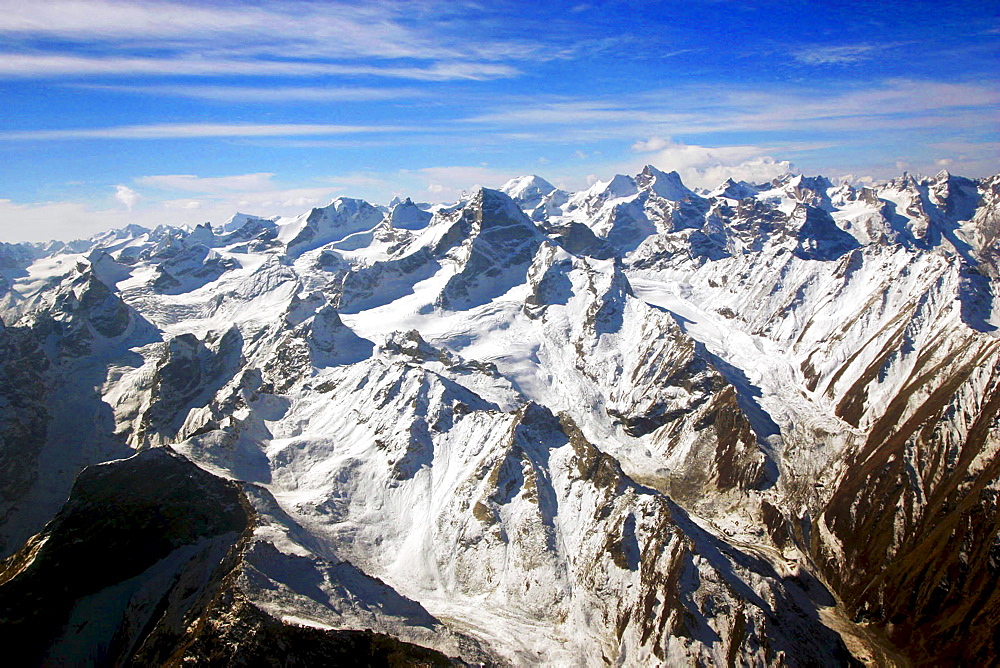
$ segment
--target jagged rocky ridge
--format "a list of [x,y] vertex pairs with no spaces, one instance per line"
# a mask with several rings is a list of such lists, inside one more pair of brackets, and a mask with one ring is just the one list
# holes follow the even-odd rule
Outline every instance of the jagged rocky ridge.
[[674,174],[648,168],[572,194],[528,176],[445,207],[400,201],[383,208],[346,197],[292,219],[268,219],[240,214],[220,227],[127,229],[72,243],[0,245],[0,549],[0,598],[7,633],[39,639],[23,648],[26,662],[239,662],[239,646],[265,657],[276,648],[310,664],[352,656],[368,662],[799,665],[993,663],[1000,651],[997,581],[1000,378],[996,302],[1000,176],[975,181],[943,173],[860,188],[794,175],[763,185],[729,182],[708,193],[692,192]]

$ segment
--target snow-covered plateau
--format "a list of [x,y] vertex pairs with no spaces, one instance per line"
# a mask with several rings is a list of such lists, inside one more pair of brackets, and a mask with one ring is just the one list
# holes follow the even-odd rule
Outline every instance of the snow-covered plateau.
[[0,558],[0,637],[17,665],[233,663],[416,665],[995,665],[1000,658],[1000,300],[1000,175],[974,181],[945,173],[857,188],[818,177],[787,176],[766,184],[726,182],[710,192],[689,190],[676,175],[649,167],[570,194],[532,175],[445,206],[398,200],[385,207],[346,197],[289,219],[238,214],[221,226],[124,228],[73,243],[0,244]]

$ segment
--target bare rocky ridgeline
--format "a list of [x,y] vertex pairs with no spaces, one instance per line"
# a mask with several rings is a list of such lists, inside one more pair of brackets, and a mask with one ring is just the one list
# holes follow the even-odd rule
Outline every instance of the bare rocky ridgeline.
[[943,173],[860,188],[792,175],[767,184],[727,182],[712,192],[694,193],[674,174],[650,168],[570,194],[529,176],[444,207],[402,201],[385,208],[346,198],[290,219],[238,216],[220,227],[125,229],[70,243],[0,245],[0,602],[7,636],[23,664],[241,662],[406,664],[761,665],[991,665],[999,656],[1000,308],[997,302],[1000,175],[976,181]]

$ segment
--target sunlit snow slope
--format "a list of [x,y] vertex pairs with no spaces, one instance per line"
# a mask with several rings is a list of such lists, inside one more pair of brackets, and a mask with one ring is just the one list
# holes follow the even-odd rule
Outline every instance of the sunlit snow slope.
[[[569,194],[532,175],[450,205],[396,204],[388,209],[345,197],[291,219],[238,215],[219,228],[126,228],[80,242],[0,246],[0,546],[0,607],[31,599],[36,612],[10,612],[3,633],[40,638],[22,657],[29,662],[225,662],[246,649],[308,663],[358,655],[416,664],[705,665],[991,664],[1000,657],[1000,539],[1000,354],[998,288],[1000,175],[975,181],[943,173],[857,189],[818,177],[788,176],[768,184],[726,183],[708,193],[692,192],[677,175],[650,168]],[[114,508],[123,521],[97,521],[102,507]],[[161,525],[159,544],[136,537]],[[36,634],[44,610],[46,639]]]

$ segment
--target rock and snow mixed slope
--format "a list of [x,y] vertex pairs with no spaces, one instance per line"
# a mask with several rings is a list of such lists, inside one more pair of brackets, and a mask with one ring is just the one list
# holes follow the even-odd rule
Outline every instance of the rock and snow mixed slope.
[[[0,549],[0,605],[30,594],[62,627],[29,653],[36,660],[226,661],[238,647],[280,645],[307,662],[354,653],[419,663],[726,664],[782,665],[955,661],[986,664],[997,659],[1000,457],[1000,308],[996,304],[1000,176],[974,181],[946,174],[857,189],[799,175],[760,185],[728,182],[703,196],[685,187],[677,175],[650,168],[572,194],[537,177],[523,177],[450,206],[421,207],[406,199],[384,208],[345,198],[290,219],[237,215],[221,227],[125,229],[70,244],[0,246]],[[85,585],[65,548],[96,497],[144,520],[103,525],[88,559],[167,520],[162,547]],[[171,479],[198,487],[183,504]],[[107,607],[106,623],[86,625]]]

